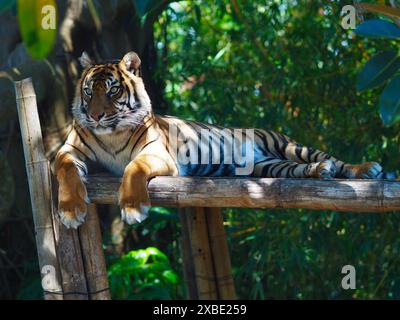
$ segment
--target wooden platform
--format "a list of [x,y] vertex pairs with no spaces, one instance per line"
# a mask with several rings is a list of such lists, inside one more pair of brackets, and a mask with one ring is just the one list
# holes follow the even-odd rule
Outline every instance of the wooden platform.
[[[152,205],[175,207],[238,207],[261,208],[295,208],[318,209],[341,211],[376,212],[387,212],[400,210],[400,182],[391,180],[338,180],[251,178],[213,178],[191,177],[156,177],[150,181],[148,187]],[[86,184],[89,197],[94,203],[102,203],[117,204],[120,178],[104,175],[89,176]]]

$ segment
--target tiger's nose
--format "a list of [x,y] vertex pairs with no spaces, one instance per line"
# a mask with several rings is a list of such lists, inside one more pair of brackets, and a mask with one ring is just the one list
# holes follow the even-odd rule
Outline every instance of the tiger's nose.
[[101,118],[105,116],[105,113],[103,112],[101,113],[91,113],[90,116],[96,121],[100,121]]

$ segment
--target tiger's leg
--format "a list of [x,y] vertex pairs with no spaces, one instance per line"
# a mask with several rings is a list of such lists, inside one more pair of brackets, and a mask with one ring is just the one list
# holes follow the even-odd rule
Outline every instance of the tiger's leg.
[[269,138],[273,142],[272,146],[278,146],[278,151],[276,147],[274,149],[278,156],[299,163],[318,163],[331,160],[336,168],[336,173],[335,177],[340,178],[374,179],[378,178],[382,172],[382,168],[378,162],[368,162],[356,165],[348,164],[324,152],[309,147],[303,146],[294,141],[288,137],[272,131],[268,132]]
[[119,202],[121,209],[122,220],[130,224],[143,221],[148,216],[147,212],[150,205],[149,194],[148,196],[147,185],[149,179],[157,175],[163,176],[170,175],[176,175],[177,171],[175,165],[169,155],[161,147],[158,153],[153,150],[144,150],[133,160],[128,165],[125,170],[119,192]]
[[83,177],[87,172],[86,166],[79,155],[72,150],[65,151],[69,148],[66,144],[57,154],[55,162],[55,173],[59,184],[58,201],[58,211],[61,222],[68,228],[76,228],[83,223],[86,215],[87,209],[86,203],[89,202],[87,195],[86,188],[82,180]]
[[335,177],[336,171],[336,167],[333,161],[325,160],[320,162],[312,163],[300,163],[290,160],[284,160],[276,158],[271,158],[266,160],[255,165],[253,175],[259,177],[284,178],[312,178],[330,179]]

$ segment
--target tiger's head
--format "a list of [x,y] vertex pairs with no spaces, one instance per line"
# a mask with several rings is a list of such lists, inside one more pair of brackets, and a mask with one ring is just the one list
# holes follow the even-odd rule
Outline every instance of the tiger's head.
[[121,60],[103,63],[94,63],[84,51],[79,60],[84,70],[76,88],[75,97],[72,110],[73,116],[80,125],[89,129],[95,133],[100,134],[105,134],[130,128],[134,128],[142,123],[144,118],[151,110],[151,103],[147,93],[144,87],[142,79],[139,75],[139,71],[141,60],[135,52],[128,52]]

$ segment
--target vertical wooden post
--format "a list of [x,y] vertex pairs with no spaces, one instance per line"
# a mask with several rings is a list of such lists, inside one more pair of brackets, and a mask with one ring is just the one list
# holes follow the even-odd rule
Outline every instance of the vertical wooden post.
[[35,231],[36,242],[40,269],[42,276],[42,284],[45,291],[44,298],[50,300],[63,299],[59,263],[57,257],[56,242],[53,225],[52,212],[53,208],[52,203],[51,176],[49,163],[44,154],[44,149],[39,119],[37,111],[36,98],[31,79],[15,82],[15,87],[17,106],[27,172]]
[[236,293],[232,274],[229,250],[224,227],[222,213],[220,208],[204,208],[207,223],[210,247],[213,259],[213,263],[216,281],[216,283],[218,290],[219,299],[224,300],[236,299]]
[[89,203],[86,221],[79,229],[79,233],[83,254],[84,263],[88,289],[90,293],[90,300],[110,300],[110,292],[108,283],[107,270],[102,245],[102,238],[100,230],[100,223],[95,205]]
[[53,269],[55,273],[54,280],[48,281],[50,275],[44,275],[42,283],[46,285],[45,292],[45,299],[74,299],[78,300],[95,299],[110,299],[109,293],[107,275],[102,245],[99,222],[93,206],[89,206],[88,218],[84,226],[78,230],[67,230],[60,222],[56,213],[57,183],[52,177],[49,163],[45,156],[40,124],[32,81],[30,78],[15,83],[18,111],[30,190],[40,268],[48,273]]
[[58,183],[54,176],[52,176],[53,190],[53,217],[57,250],[61,273],[64,296],[64,300],[88,300],[89,298],[83,260],[83,255],[77,230],[67,229],[60,222],[59,217],[56,211],[58,200]]
[[220,208],[187,208],[181,209],[180,214],[182,229],[182,245],[184,276],[187,284],[188,298],[193,299],[236,299],[236,294],[232,276],[230,258],[223,223],[222,214]]
[[183,266],[182,265],[184,279],[186,286],[186,294],[188,299],[199,300],[196,278],[196,274],[194,261],[192,258],[192,249],[190,229],[190,221],[194,218],[190,217],[191,211],[193,212],[193,208],[181,208],[179,210],[181,226],[181,230],[182,234],[180,243],[181,245],[181,251]]

